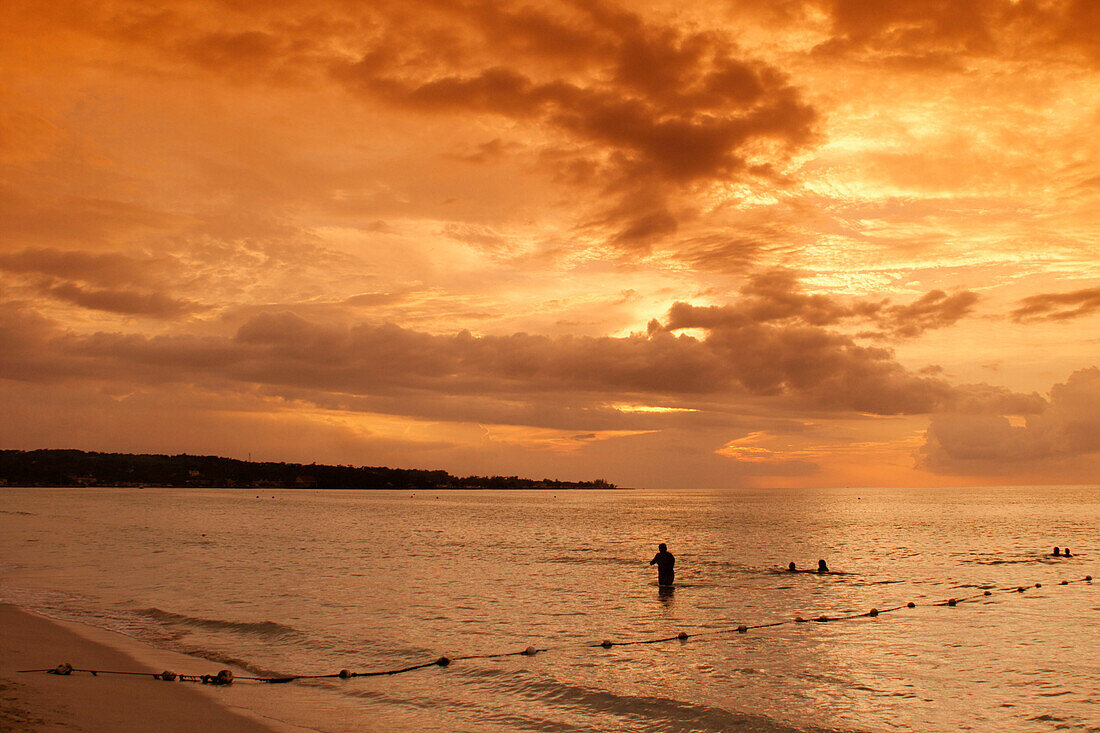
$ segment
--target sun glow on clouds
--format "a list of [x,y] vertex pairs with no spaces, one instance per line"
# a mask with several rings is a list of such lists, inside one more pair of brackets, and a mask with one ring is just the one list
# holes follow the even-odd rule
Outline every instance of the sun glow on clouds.
[[671,413],[698,412],[698,410],[693,408],[681,408],[641,405],[624,404],[620,403],[609,405],[614,409],[626,413]]
[[465,472],[601,477],[638,486],[921,484],[1078,480],[1100,462],[1074,405],[1093,405],[1100,236],[1100,155],[1096,15],[1089,3],[865,3],[806,0],[719,3],[403,2],[162,3],[11,0],[0,8],[0,398],[11,407],[1,446],[253,453],[271,458],[436,467]]

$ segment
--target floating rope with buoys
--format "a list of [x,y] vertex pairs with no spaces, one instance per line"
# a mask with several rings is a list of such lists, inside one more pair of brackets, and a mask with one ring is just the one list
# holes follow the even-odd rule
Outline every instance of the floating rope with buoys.
[[[732,633],[745,634],[752,630],[765,629],[788,624],[819,623],[878,617],[883,614],[921,606],[938,607],[952,607],[989,597],[996,593],[1022,593],[1031,588],[1042,588],[1042,582],[1029,585],[1017,585],[985,590],[972,595],[919,604],[911,601],[904,604],[881,608],[873,608],[864,612],[847,612],[842,615],[807,617],[798,616],[793,618],[751,625],[742,624],[735,627],[692,633],[682,631],[675,635],[655,638],[619,641],[605,640],[593,643],[564,644],[539,648],[530,645],[523,650],[449,657],[442,656],[432,661],[398,668],[372,671],[355,672],[345,669],[329,674],[308,674],[273,677],[235,677],[230,670],[224,669],[213,675],[193,675],[179,674],[168,670],[158,673],[126,671],[82,669],[66,663],[47,669],[17,670],[22,673],[42,672],[65,676],[80,672],[89,673],[93,676],[104,674],[139,676],[166,681],[181,681],[215,685],[228,685],[236,681],[247,681],[272,684],[303,680],[390,676],[435,667],[445,667],[456,661],[503,658],[514,656],[533,656],[542,652],[572,648],[604,648],[650,644],[714,637]],[[1091,583],[1092,575],[1080,579],[1059,581],[1059,586],[1065,586],[1074,583]]]

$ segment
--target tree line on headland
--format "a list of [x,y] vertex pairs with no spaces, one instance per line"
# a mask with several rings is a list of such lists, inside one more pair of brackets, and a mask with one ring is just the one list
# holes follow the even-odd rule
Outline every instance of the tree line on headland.
[[75,450],[0,450],[0,486],[48,486],[266,488],[379,489],[612,489],[615,485],[602,480],[571,482],[546,479],[538,480],[499,476],[485,477],[479,476],[457,477],[441,470],[404,469],[339,465],[255,462],[212,456],[100,453]]

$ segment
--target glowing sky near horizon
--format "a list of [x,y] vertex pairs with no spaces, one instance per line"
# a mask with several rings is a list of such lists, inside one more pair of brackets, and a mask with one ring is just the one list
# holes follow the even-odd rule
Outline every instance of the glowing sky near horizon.
[[794,0],[676,3],[281,0],[11,2],[0,12],[0,447],[215,454],[262,459],[441,468],[454,472],[606,480],[648,488],[1073,483],[1096,480],[1100,455],[1100,5],[1089,1]]

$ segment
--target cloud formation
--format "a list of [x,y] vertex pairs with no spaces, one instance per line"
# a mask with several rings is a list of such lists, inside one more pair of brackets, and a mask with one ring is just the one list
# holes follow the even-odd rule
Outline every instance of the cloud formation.
[[[578,5],[551,3],[541,9],[505,4],[445,4],[447,14],[488,45],[510,49],[507,66],[497,58],[486,59],[453,37],[441,44],[437,26],[404,26],[400,35],[393,33],[365,52],[357,62],[333,64],[333,75],[355,93],[424,114],[489,115],[530,128],[547,125],[558,132],[554,147],[573,151],[554,157],[559,176],[568,171],[621,196],[619,203],[606,209],[603,220],[618,227],[610,241],[627,246],[648,242],[677,230],[677,218],[665,202],[666,195],[695,181],[723,180],[767,173],[771,160],[756,149],[771,149],[777,160],[810,140],[816,114],[779,70],[761,61],[748,58],[723,34],[684,31],[604,1]],[[379,21],[385,29],[393,19],[383,17]]]
[[[760,304],[761,292],[771,296],[779,276],[771,272],[746,287],[746,305],[719,309],[696,309],[683,303],[672,307],[667,327],[654,321],[648,333],[619,337],[554,337],[526,334],[474,336],[466,330],[453,335],[423,333],[391,324],[326,325],[286,312],[265,312],[251,318],[230,338],[99,333],[87,335],[55,331],[47,338],[45,321],[34,317],[29,336],[14,316],[5,330],[11,339],[39,339],[31,351],[53,361],[55,370],[69,368],[77,378],[111,373],[156,382],[221,381],[268,385],[326,393],[381,398],[388,394],[463,395],[522,400],[536,413],[541,402],[559,400],[563,394],[590,405],[633,400],[730,403],[749,398],[771,398],[793,410],[799,406],[828,411],[852,411],[882,415],[924,413],[947,409],[983,410],[1014,397],[1004,390],[954,387],[941,378],[914,374],[896,361],[889,349],[860,346],[852,337],[822,327],[850,315],[816,299]],[[672,333],[688,327],[706,331],[703,339]],[[1022,412],[1035,407],[1024,397],[1019,397]],[[8,377],[19,378],[20,368]]]
[[612,226],[608,241],[631,247],[675,231],[675,207],[664,200],[688,192],[692,183],[759,177],[778,183],[773,168],[812,140],[817,114],[780,69],[745,53],[728,33],[690,28],[604,0],[590,2],[494,3],[419,0],[411,3],[382,2],[360,7],[336,2],[326,6],[327,23],[312,4],[284,3],[251,7],[249,13],[229,11],[214,1],[153,10],[143,3],[119,2],[103,8],[76,3],[67,21],[84,32],[157,51],[161,57],[235,80],[273,84],[337,83],[368,105],[385,104],[425,118],[461,117],[495,132],[468,161],[506,159],[509,149],[539,149],[551,175],[566,177],[611,199],[601,212]]
[[1064,382],[1052,386],[1049,406],[1040,413],[1028,416],[1024,425],[1015,424],[1004,416],[947,414],[933,416],[921,454],[922,465],[930,470],[962,474],[1009,474],[1020,471],[1022,467],[1032,467],[1066,462],[1077,457],[1094,457],[1100,453],[1100,369],[1093,367],[1075,372]]
[[84,308],[104,311],[126,315],[143,316],[162,319],[173,318],[203,310],[203,306],[187,300],[169,297],[159,292],[143,292],[131,290],[101,289],[91,289],[72,282],[56,282],[43,286],[42,293]]
[[[9,1],[0,10],[0,400],[19,407],[7,437],[66,436],[66,414],[85,421],[84,440],[131,449],[154,432],[172,450],[157,413],[171,412],[181,446],[242,445],[216,423],[251,427],[274,449],[295,445],[287,430],[337,462],[387,453],[456,470],[521,473],[560,465],[640,485],[826,484],[949,483],[958,465],[1001,481],[996,455],[1017,452],[1023,477],[1066,477],[1063,464],[1090,465],[1092,452],[1051,448],[1066,396],[1044,398],[1053,377],[1091,366],[1100,264],[1097,260],[1100,150],[1086,132],[1096,128],[1097,8],[1087,0],[1023,1],[704,0],[693,5],[557,0],[277,0],[105,0]],[[929,448],[919,469],[910,457],[931,420]]]
[[1087,288],[1067,293],[1054,293],[1033,295],[1021,300],[1017,308],[1012,311],[1011,317],[1016,321],[1043,320],[1062,321],[1088,315],[1100,311],[1100,288]]
[[949,296],[943,290],[932,290],[908,305],[891,305],[888,300],[872,301],[837,298],[822,294],[805,294],[796,272],[778,269],[750,276],[740,291],[741,296],[736,305],[699,307],[677,302],[672,308],[666,326],[670,331],[691,328],[735,328],[747,325],[775,322],[799,323],[811,326],[835,326],[845,322],[869,322],[881,330],[874,332],[863,332],[864,336],[903,338],[917,337],[927,330],[948,327],[970,314],[979,297],[971,291],[962,291]]
[[959,57],[1001,56],[1015,59],[1039,52],[1063,51],[1090,60],[1098,60],[1096,48],[1098,11],[1090,0],[1072,0],[1058,3],[1018,2],[1011,0],[974,0],[964,3],[944,2],[940,0],[886,0],[872,4],[851,0],[807,0],[804,5],[825,11],[831,22],[831,38],[817,49],[826,53],[870,52],[887,55],[900,63],[960,69]]

